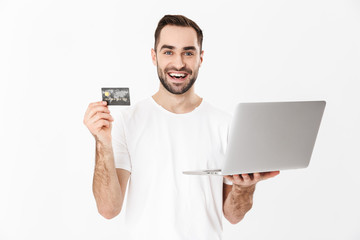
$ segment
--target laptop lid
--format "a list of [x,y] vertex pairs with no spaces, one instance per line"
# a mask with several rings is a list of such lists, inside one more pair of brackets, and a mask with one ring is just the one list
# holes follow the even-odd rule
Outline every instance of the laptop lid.
[[300,101],[298,102],[274,102],[252,103],[240,103],[237,105],[230,129],[229,138],[224,164],[222,171],[222,175],[228,175],[244,173],[264,172],[289,169],[304,168],[309,165],[310,160],[326,103],[325,101]]

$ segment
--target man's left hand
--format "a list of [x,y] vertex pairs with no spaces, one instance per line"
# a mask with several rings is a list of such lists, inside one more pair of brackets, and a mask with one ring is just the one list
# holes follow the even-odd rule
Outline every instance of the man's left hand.
[[233,183],[236,187],[245,188],[251,187],[256,185],[259,181],[265,180],[276,176],[281,172],[279,171],[274,171],[270,172],[266,172],[249,174],[245,174],[229,175],[223,177],[225,178]]

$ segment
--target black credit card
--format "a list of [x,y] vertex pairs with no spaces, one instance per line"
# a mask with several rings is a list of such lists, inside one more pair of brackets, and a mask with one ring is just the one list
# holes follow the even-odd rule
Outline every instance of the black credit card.
[[107,105],[130,105],[130,99],[129,88],[101,88],[102,92],[102,101],[106,101],[107,103]]

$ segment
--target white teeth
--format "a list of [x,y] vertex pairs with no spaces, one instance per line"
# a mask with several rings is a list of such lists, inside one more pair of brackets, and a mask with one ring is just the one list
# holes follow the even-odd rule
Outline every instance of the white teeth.
[[168,74],[173,77],[184,77],[187,75],[185,74],[181,74],[173,73]]

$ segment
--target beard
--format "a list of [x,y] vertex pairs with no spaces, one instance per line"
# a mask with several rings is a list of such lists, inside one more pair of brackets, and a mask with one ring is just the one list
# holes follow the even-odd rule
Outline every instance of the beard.
[[[177,69],[173,67],[167,68],[163,70],[157,66],[157,70],[159,79],[164,88],[169,92],[173,94],[177,94],[178,95],[186,93],[193,85],[197,79],[198,71],[199,68],[193,71],[190,69],[184,67],[180,69]],[[167,79],[166,75],[167,77],[169,71],[183,71],[187,73],[187,77],[189,77],[190,78],[188,83],[183,86],[184,87],[178,88],[184,83],[170,83]],[[174,85],[176,86],[174,88],[173,84]]]

